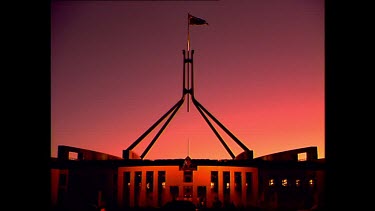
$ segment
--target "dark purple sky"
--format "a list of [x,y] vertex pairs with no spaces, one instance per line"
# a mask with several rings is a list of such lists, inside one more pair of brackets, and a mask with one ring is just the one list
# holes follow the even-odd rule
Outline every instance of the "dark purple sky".
[[[187,48],[187,13],[207,20],[209,26],[190,26],[191,47],[194,51],[195,98],[249,148],[254,150],[254,157],[291,149],[317,145],[319,158],[324,158],[324,0],[261,0],[225,1],[61,1],[52,2],[51,11],[51,110],[51,156],[56,157],[58,145],[68,145],[108,153],[118,156],[181,98],[182,88],[182,50]],[[188,142],[190,142],[190,157],[195,158],[226,159],[230,157],[194,106],[190,103],[190,112],[186,112],[186,101],[145,158],[151,159],[164,158],[185,158],[188,152]],[[156,131],[133,150],[140,154],[155,135]],[[235,154],[241,153],[241,149],[218,129]]]

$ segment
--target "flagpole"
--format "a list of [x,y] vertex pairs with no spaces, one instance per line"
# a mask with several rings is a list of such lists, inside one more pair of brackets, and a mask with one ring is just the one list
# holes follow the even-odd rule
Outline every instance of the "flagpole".
[[190,22],[189,17],[189,12],[188,14],[188,22],[187,26],[188,24],[187,31],[188,29],[187,40],[187,48],[188,54],[189,56],[190,46],[190,36],[189,27],[190,23],[189,20]]
[[[187,43],[187,56],[189,60],[190,58],[190,32],[189,28],[190,22],[190,15],[188,12],[188,19],[187,26],[188,24],[187,30],[188,28]],[[190,89],[190,72],[189,63],[187,63],[187,89]],[[187,112],[189,112],[189,93],[187,96]]]
[[188,137],[188,156],[190,156],[190,141]]

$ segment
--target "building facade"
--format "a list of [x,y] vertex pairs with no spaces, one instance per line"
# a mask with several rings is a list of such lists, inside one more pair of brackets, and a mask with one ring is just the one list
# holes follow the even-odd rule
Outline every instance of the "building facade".
[[[59,157],[51,160],[51,204],[53,209],[68,210],[126,210],[130,208],[159,208],[173,200],[185,200],[193,202],[197,207],[206,208],[225,208],[223,207],[278,209],[282,208],[296,210],[324,204],[324,161],[316,158],[317,151],[316,147],[309,147],[274,154],[252,159],[217,160],[199,159],[192,159],[188,156],[184,159],[151,160],[133,159],[125,159],[98,152],[66,146],[59,146]],[[305,160],[298,160],[298,153],[306,153]],[[69,157],[70,152],[77,153],[74,157]]]

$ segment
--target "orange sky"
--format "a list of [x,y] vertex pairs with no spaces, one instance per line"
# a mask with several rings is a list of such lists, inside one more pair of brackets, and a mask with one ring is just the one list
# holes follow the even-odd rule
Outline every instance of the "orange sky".
[[[250,149],[254,150],[254,157],[307,146],[318,146],[318,158],[324,158],[324,1],[272,0],[271,1],[241,1],[237,5],[227,1],[177,2],[173,1],[159,2],[144,1],[140,2],[124,1],[115,2],[89,1],[52,1],[51,15],[51,156],[56,157],[58,145],[66,145],[98,151],[118,156],[181,98],[182,90],[182,51],[186,46],[188,12],[207,21],[210,26],[190,26],[191,47],[194,51],[195,98]],[[186,112],[186,101],[145,158],[149,159],[168,158],[184,158],[189,153],[192,158],[230,159],[229,155],[194,106],[190,103],[190,112]],[[218,130],[236,156],[242,150],[219,129]],[[156,133],[156,130],[134,149],[140,155]]]

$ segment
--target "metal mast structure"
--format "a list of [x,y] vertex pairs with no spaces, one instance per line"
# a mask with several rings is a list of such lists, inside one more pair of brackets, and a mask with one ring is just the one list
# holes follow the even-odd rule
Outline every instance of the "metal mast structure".
[[241,154],[248,158],[253,159],[253,151],[249,149],[229,130],[216,118],[195,98],[194,93],[194,73],[193,64],[194,50],[190,50],[190,42],[189,25],[198,25],[207,24],[204,19],[197,18],[188,14],[188,35],[187,52],[183,50],[183,73],[182,96],[180,100],[174,105],[163,115],[148,129],[135,141],[125,150],[123,150],[123,158],[126,159],[138,158],[138,156],[134,153],[132,151],[140,142],[164,120],[167,119],[162,126],[156,134],[152,140],[139,157],[142,161],[152,147],[173,118],[184,102],[186,97],[187,101],[187,112],[189,112],[189,99],[191,99],[194,105],[221,143],[233,160],[236,157],[219,133],[213,125],[211,121],[215,122],[226,134],[230,137],[245,151]]

